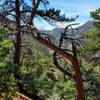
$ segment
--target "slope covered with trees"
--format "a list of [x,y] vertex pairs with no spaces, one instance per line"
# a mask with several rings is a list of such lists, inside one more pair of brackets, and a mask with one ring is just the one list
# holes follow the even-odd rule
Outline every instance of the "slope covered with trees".
[[[94,46],[91,44],[93,40],[94,36],[92,36],[92,32],[85,36],[88,40],[87,44],[83,48],[81,53],[77,52],[81,49],[80,47],[78,39],[70,38],[72,37],[67,37],[66,30],[67,32],[68,27],[71,27],[71,25],[67,26],[64,32],[56,45],[52,44],[52,40],[49,38],[47,34],[42,33],[34,27],[34,18],[39,16],[44,19],[50,24],[62,21],[73,21],[77,18],[65,18],[65,16],[60,14],[60,10],[51,9],[47,10],[43,9],[41,11],[40,7],[42,3],[46,7],[49,2],[46,0],[31,0],[32,5],[28,5],[28,3],[23,0],[4,0],[4,2],[1,2],[0,11],[0,26],[1,24],[0,31],[0,80],[0,95],[1,99],[3,97],[7,99],[12,98],[12,96],[18,96],[18,93],[21,93],[33,99],[38,100],[54,100],[58,99],[63,100],[74,100],[79,98],[81,100],[85,100],[84,95],[83,87],[82,86],[82,82],[84,83],[84,87],[86,99],[88,100],[95,99],[99,99],[99,91],[98,87],[99,83],[98,75],[100,74],[98,71],[99,67],[99,59],[97,63],[95,60],[96,58],[92,61],[89,53],[93,54],[92,58],[99,54],[99,46],[98,44],[99,40],[97,35],[99,34],[99,22],[94,23],[96,28],[96,30],[98,30],[97,34],[93,34],[97,38],[96,45],[94,43]],[[98,17],[95,18],[94,16],[99,16],[99,10],[96,11],[91,13],[93,18],[99,20]],[[53,50],[55,51],[51,54],[48,49],[44,47],[45,46]],[[61,57],[64,57],[71,62],[71,64],[64,59]],[[81,81],[80,69],[81,67],[82,79]],[[68,44],[69,45],[70,43],[71,47],[69,48]],[[81,56],[81,60],[80,62],[80,58],[79,53]],[[94,53],[94,47],[96,51]],[[44,46],[40,45],[43,44]]]

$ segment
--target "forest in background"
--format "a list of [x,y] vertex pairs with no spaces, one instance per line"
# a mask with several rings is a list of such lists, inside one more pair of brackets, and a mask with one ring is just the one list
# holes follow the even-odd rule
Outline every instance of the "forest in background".
[[[20,99],[20,95],[24,95],[30,98],[29,100],[79,100],[94,100],[99,100],[100,98],[100,42],[100,8],[98,8],[94,11],[89,13],[93,20],[93,28],[91,32],[86,33],[82,34],[81,38],[75,38],[67,34],[67,29],[72,25],[67,26],[61,36],[59,40],[55,43],[53,38],[51,38],[46,34],[42,33],[35,27],[33,22],[34,18],[39,16],[44,19],[50,24],[58,22],[71,22],[76,20],[77,16],[74,18],[66,18],[65,15],[60,15],[60,10],[52,9],[47,10],[38,8],[42,3],[45,6],[47,6],[49,2],[46,0],[32,0],[32,7],[27,4],[24,0],[5,0],[1,3],[0,10],[0,98],[4,98],[4,100],[9,100],[14,99],[11,97],[16,97]],[[80,98],[80,94],[81,88],[80,84],[83,85],[85,97],[81,94],[84,98]],[[74,70],[74,66],[75,68],[79,67],[78,72]],[[78,65],[75,65],[73,58],[74,58]],[[47,48],[53,48],[54,52]],[[73,63],[69,63],[70,58]],[[79,81],[76,80],[78,76]],[[46,40],[46,44],[44,41],[41,40]],[[68,60],[64,59],[68,57]],[[65,56],[65,58],[62,57]]]

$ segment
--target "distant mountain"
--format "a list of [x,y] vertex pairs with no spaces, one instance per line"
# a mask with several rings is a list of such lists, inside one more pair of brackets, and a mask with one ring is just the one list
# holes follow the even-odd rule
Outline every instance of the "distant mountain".
[[75,31],[76,36],[82,34],[80,33],[84,33],[91,32],[93,28],[93,21],[89,21],[87,22],[81,26],[78,27],[74,30],[77,30],[77,32]]
[[[84,33],[91,32],[93,27],[93,22],[91,21],[89,21],[87,22],[81,26],[77,27],[78,28],[73,28],[73,32],[71,34],[71,29],[68,29],[67,33],[65,33],[74,37],[80,37],[80,34]],[[63,33],[65,29],[66,28],[56,28],[54,29],[49,31],[45,30],[47,31],[44,30],[43,32],[45,33],[49,33],[48,34],[53,36],[53,37],[57,39],[58,38],[62,35],[60,34]]]

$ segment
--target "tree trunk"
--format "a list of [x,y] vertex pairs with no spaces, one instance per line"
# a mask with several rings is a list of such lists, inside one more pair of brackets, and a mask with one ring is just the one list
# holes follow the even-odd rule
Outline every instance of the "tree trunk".
[[[43,38],[41,37],[37,37],[39,38],[35,38],[39,41],[38,42],[44,45],[57,53],[61,55],[65,58],[71,62],[74,72],[74,73],[73,77],[76,83],[77,90],[78,92],[79,100],[85,100],[84,89],[83,90],[83,85],[81,77],[80,68],[77,60],[76,57],[73,56],[67,52],[62,51],[61,49],[57,47],[53,44],[49,42]],[[31,33],[33,34],[34,37],[36,33],[35,32]]]
[[16,65],[20,65],[20,61],[21,51],[21,35],[20,30],[16,35],[16,40],[15,47],[14,60],[14,64]]
[[20,63],[21,49],[21,37],[20,24],[20,5],[19,0],[16,0],[15,6],[16,10],[16,27],[17,31],[15,39],[15,47],[14,60],[14,64],[19,65]]
[[73,77],[76,83],[77,90],[78,92],[78,96],[79,100],[85,100],[85,98],[83,86],[81,75],[80,71],[80,67],[76,59],[74,59],[71,61],[74,72],[74,73]]

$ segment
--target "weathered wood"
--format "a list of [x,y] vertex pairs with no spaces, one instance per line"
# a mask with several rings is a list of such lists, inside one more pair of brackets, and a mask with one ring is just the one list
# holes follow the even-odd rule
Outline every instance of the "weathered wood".
[[[41,37],[35,38],[39,41],[38,42],[42,44],[48,48],[49,48],[57,53],[63,57],[71,62],[74,72],[73,79],[75,80],[78,92],[79,100],[85,100],[85,96],[84,92],[83,85],[81,77],[80,68],[78,63],[76,57],[75,57],[67,52],[64,51],[57,47],[53,44],[49,42],[45,39]],[[33,32],[33,36],[36,37],[35,35],[38,33]]]

